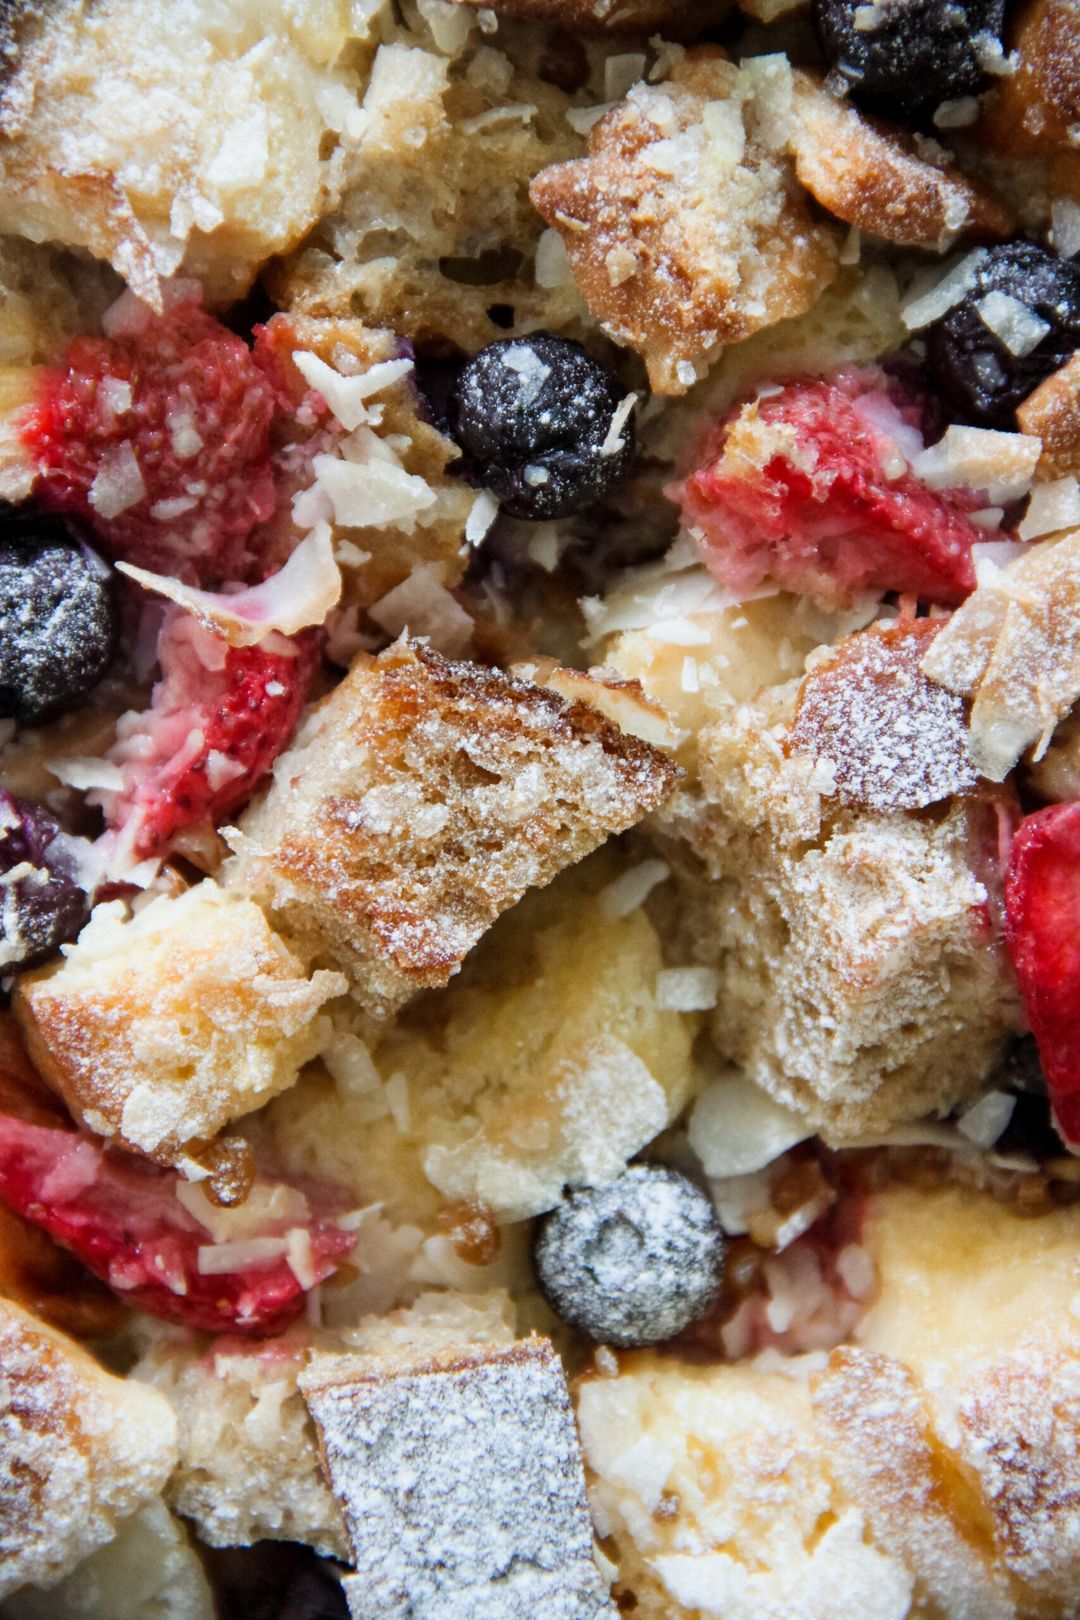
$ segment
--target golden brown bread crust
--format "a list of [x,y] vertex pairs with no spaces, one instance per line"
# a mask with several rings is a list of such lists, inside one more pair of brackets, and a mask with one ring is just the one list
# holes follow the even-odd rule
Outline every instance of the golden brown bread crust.
[[1076,353],[1032,392],[1017,409],[1017,421],[1023,433],[1039,437],[1043,443],[1037,470],[1038,479],[1055,479],[1080,475],[1080,353]]
[[1060,174],[1076,173],[1075,129],[1080,119],[1080,3],[1076,0],[1027,0],[1011,23],[1009,43],[1015,55],[1015,70],[999,79],[986,99],[978,133],[1004,153],[1035,155],[1062,159]]
[[968,179],[942,154],[931,161],[926,154],[929,143],[924,139],[919,147],[913,137],[860,113],[851,103],[831,94],[811,73],[796,70],[792,145],[798,177],[820,204],[844,222],[899,245],[942,251],[959,236],[998,237],[1007,235],[1015,225],[1011,215],[986,188]]
[[808,308],[835,274],[838,250],[833,226],[813,220],[787,155],[791,71],[771,57],[737,67],[708,47],[688,52],[662,85],[636,85],[629,97],[593,127],[588,157],[542,170],[533,181],[529,195],[545,220],[560,231],[580,290],[592,312],[612,337],[643,354],[655,393],[683,393],[722,347]]
[[15,1011],[36,1067],[86,1127],[164,1163],[177,1163],[193,1141],[203,1142],[295,1081],[301,1065],[315,1056],[330,1027],[319,1015],[326,1001],[346,988],[342,976],[320,971],[312,975],[270,928],[259,909],[239,896],[224,896],[209,879],[176,898],[163,896],[129,922],[100,907],[66,957],[18,980]]
[[175,1422],[165,1400],[155,1392],[108,1374],[83,1350],[12,1303],[0,1300],[0,1598],[26,1583],[51,1583],[115,1533],[116,1524],[160,1493],[177,1456]]
[[306,949],[332,957],[352,978],[357,997],[372,1012],[387,1014],[419,989],[445,985],[489,924],[529,888],[538,886],[661,803],[676,779],[677,769],[664,755],[616,729],[585,703],[567,704],[553,693],[474,664],[452,663],[423,646],[403,639],[376,659],[360,654],[344,681],[315,710],[291,750],[279,760],[266,798],[246,813],[228,883],[255,895]]

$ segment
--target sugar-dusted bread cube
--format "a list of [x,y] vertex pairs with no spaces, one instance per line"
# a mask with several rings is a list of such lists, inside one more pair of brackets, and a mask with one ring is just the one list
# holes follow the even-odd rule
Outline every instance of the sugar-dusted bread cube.
[[[722,1057],[780,1101],[795,1108],[830,1141],[850,1140],[951,1106],[976,1092],[999,1059],[1006,1037],[1021,1026],[1018,998],[991,903],[999,882],[993,809],[978,799],[952,798],[928,811],[869,809],[842,804],[828,761],[786,749],[799,689],[793,684],[766,689],[754,703],[729,707],[698,735],[699,781],[676,799],[657,825],[684,882],[684,922],[697,957],[715,966],[721,978],[711,1030]],[[876,732],[863,739],[875,750]]]
[[1074,1614],[1080,1552],[1080,1331],[1073,1311],[1080,1215],[1075,1206],[1021,1214],[974,1188],[892,1186],[873,1194],[864,1207],[859,1240],[875,1276],[870,1305],[850,1342],[825,1355],[702,1367],[649,1351],[620,1356],[617,1376],[588,1375],[577,1384],[576,1401],[596,1530],[618,1567],[616,1593],[640,1620],[682,1620],[718,1612],[733,1620],[914,1620],[917,1615],[943,1620],[1067,1620]]
[[420,1338],[414,1346],[379,1355],[316,1356],[301,1376],[301,1386],[318,1428],[324,1465],[344,1518],[357,1574],[345,1582],[353,1620],[395,1620],[403,1614],[422,1614],[432,1620],[604,1620],[616,1615],[595,1562],[578,1441],[563,1369],[549,1341],[535,1337],[504,1347],[459,1345],[432,1350]]
[[615,728],[585,703],[568,704],[550,691],[473,664],[449,662],[420,644],[403,639],[377,658],[360,654],[345,679],[313,712],[291,748],[275,765],[272,787],[243,817],[227,883],[255,897],[302,947],[331,959],[350,976],[358,999],[374,1014],[389,1014],[420,989],[445,985],[499,913],[663,802],[678,772],[665,755]]
[[315,1056],[330,1032],[322,1007],[347,987],[342,976],[322,969],[312,973],[271,928],[257,905],[206,880],[177,896],[161,895],[130,919],[119,901],[100,906],[62,960],[20,980],[16,998],[17,1017],[38,1070],[87,1128],[164,1162],[176,1162],[188,1143],[210,1140],[227,1124],[294,1083],[302,1065]]
[[328,1356],[354,1350],[389,1350],[421,1340],[431,1349],[463,1342],[503,1344],[513,1340],[509,1302],[503,1293],[423,1293],[409,1308],[361,1318],[343,1331],[297,1327],[264,1343],[217,1340],[209,1349],[205,1338],[188,1333],[159,1333],[151,1338],[133,1376],[163,1394],[175,1413],[179,1456],[165,1494],[172,1509],[193,1523],[201,1539],[213,1546],[245,1545],[263,1539],[300,1541],[329,1556],[347,1557],[347,1544],[340,1514],[319,1464],[316,1428],[299,1389],[299,1377],[314,1349]]
[[554,1206],[565,1185],[608,1182],[680,1112],[696,1079],[690,1050],[701,1018],[661,1003],[665,963],[657,931],[633,895],[625,907],[609,904],[640,863],[624,868],[604,853],[563,874],[547,889],[531,894],[495,924],[451,987],[403,1014],[397,1026],[369,1049],[343,1024],[320,1064],[261,1118],[271,1154],[292,1174],[314,1176],[348,1187],[359,1206],[379,1201],[389,1219],[431,1230],[439,1208],[463,1199],[479,1200],[499,1222],[521,1219]]
[[115,1535],[119,1523],[159,1496],[176,1459],[176,1424],[167,1402],[157,1393],[109,1374],[85,1351],[8,1300],[0,1299],[0,1599],[26,1584],[53,1583]]
[[684,394],[726,345],[809,308],[836,273],[838,252],[834,226],[812,216],[787,151],[792,93],[791,69],[780,55],[752,59],[738,66],[709,46],[686,52],[661,84],[638,83],[591,131],[588,157],[542,169],[529,190],[536,209],[561,234],[580,293],[609,336],[642,354],[654,393]]
[[160,1499],[155,1499],[120,1526],[115,1538],[80,1562],[55,1588],[25,1587],[8,1599],[4,1609],[5,1620],[114,1620],[215,1620],[218,1612],[203,1565],[184,1526],[168,1510]]

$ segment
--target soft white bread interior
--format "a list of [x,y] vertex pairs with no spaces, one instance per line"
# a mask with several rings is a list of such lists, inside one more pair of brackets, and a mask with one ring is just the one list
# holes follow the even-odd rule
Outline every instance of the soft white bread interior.
[[217,1609],[203,1566],[184,1527],[158,1498],[121,1525],[114,1539],[82,1561],[57,1585],[47,1589],[27,1586],[7,1599],[4,1609],[5,1620],[215,1620]]

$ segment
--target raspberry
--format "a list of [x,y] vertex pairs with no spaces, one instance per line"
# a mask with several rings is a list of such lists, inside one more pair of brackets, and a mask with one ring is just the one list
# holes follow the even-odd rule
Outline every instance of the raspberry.
[[859,591],[911,593],[927,601],[955,605],[975,587],[971,546],[989,537],[967,515],[987,502],[971,490],[930,490],[910,471],[909,462],[923,447],[918,407],[897,397],[883,373],[845,372],[827,380],[797,381],[735,410],[711,429],[695,459],[696,470],[669,491],[698,540],[704,562],[723,584],[742,597],[766,584],[846,604]]
[[80,1133],[0,1114],[0,1196],[10,1207],[50,1235],[123,1299],[152,1315],[204,1331],[267,1335],[281,1331],[302,1309],[306,1289],[326,1279],[355,1242],[354,1235],[311,1212],[304,1219],[296,1216],[297,1190],[293,1190],[293,1216],[267,1219],[257,1236],[288,1241],[287,1232],[304,1231],[310,1239],[310,1282],[301,1283],[278,1245],[269,1246],[261,1260],[253,1255],[244,1268],[216,1274],[200,1270],[200,1251],[213,1246],[213,1236],[178,1199],[179,1175],[110,1148]]
[[185,830],[216,823],[246,800],[290,739],[302,706],[314,659],[311,637],[274,638],[273,651],[262,645],[233,649],[184,613],[167,620],[158,645],[163,677],[153,690],[150,710],[123,716],[110,758],[122,768],[124,789],[100,795],[109,825],[138,859],[160,854]]
[[1080,1145],[1080,800],[1047,808],[1025,818],[1014,837],[1005,888],[1006,938],[1059,1128],[1067,1141]]
[[252,577],[258,570],[245,545],[254,527],[269,518],[276,507],[269,432],[280,402],[273,378],[242,341],[199,307],[197,289],[181,282],[164,314],[158,317],[140,305],[113,324],[112,337],[81,337],[70,346],[64,366],[45,370],[37,398],[23,423],[22,436],[41,473],[34,493],[45,505],[83,520],[110,556],[207,587]]

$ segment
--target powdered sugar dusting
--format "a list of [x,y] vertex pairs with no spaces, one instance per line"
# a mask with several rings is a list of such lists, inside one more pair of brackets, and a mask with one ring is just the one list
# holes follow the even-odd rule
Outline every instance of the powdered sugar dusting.
[[596,1620],[615,1615],[594,1562],[582,1467],[563,1370],[548,1341],[530,1340],[506,1349],[474,1350],[427,1363],[385,1359],[316,1357],[300,1381],[321,1434],[326,1467],[344,1516],[359,1576],[346,1584],[355,1620],[398,1620],[404,1613],[426,1614],[448,1620]]
[[[846,804],[881,811],[920,808],[975,788],[978,778],[968,750],[964,706],[959,698],[932,683],[920,670],[920,660],[940,628],[936,622],[924,620],[884,630],[870,630],[844,641],[834,655],[816,666],[805,681],[788,739],[790,752],[810,755],[818,768],[828,764],[827,790]],[[816,780],[826,787],[820,769]]]

